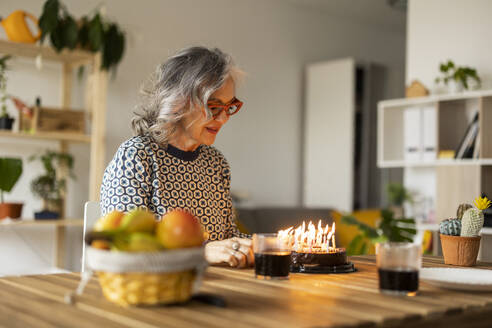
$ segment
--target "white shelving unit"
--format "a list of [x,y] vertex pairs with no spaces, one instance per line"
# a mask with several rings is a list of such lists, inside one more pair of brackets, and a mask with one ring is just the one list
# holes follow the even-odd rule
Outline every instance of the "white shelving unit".
[[[382,169],[391,168],[402,168],[404,172],[404,185],[411,190],[431,198],[434,205],[436,222],[455,216],[457,206],[461,203],[472,203],[474,198],[484,192],[492,198],[492,128],[492,90],[480,90],[447,95],[434,95],[420,98],[398,99],[382,101],[378,103],[378,147],[377,159],[378,167]],[[405,110],[418,108],[434,111],[435,117],[435,124],[428,125],[424,132],[432,136],[435,141],[435,156],[432,158],[421,156],[411,160],[406,159],[405,153],[405,127],[408,136],[409,126],[405,126]],[[437,154],[442,150],[456,150],[466,132],[468,126],[477,112],[479,125],[478,136],[480,140],[479,157],[472,159],[440,159]],[[483,243],[492,244],[492,228],[484,228],[482,231]],[[438,244],[438,224],[420,225],[421,229],[434,231]],[[485,250],[482,254],[486,260],[492,260],[492,254],[487,254]],[[491,247],[482,247],[482,249],[492,249]],[[423,121],[419,122],[423,127]]]

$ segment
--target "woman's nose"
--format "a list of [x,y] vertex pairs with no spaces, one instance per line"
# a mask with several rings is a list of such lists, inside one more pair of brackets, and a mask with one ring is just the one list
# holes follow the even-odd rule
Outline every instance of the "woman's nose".
[[228,121],[229,117],[226,113],[224,109],[216,118],[215,116],[215,120],[222,123],[223,124],[224,124]]

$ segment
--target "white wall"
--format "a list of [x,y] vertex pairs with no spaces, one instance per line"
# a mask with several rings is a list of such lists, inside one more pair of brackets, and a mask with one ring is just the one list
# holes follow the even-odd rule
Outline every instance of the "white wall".
[[492,28],[492,21],[490,17],[492,10],[492,1],[488,0],[410,0],[407,21],[407,46],[406,81],[408,85],[413,79],[419,79],[431,90],[435,89],[434,84],[435,77],[439,75],[439,63],[451,59],[458,65],[477,67],[479,75],[483,78],[483,88],[492,88],[492,69],[491,60],[492,44],[490,40],[490,32]]
[[[106,0],[107,13],[128,31],[129,41],[128,48],[115,80],[109,83],[108,94],[107,150],[106,163],[110,160],[119,144],[131,135],[129,124],[137,98],[137,89],[158,64],[175,51],[185,46],[197,44],[218,47],[232,54],[237,62],[248,74],[238,96],[246,103],[239,114],[231,119],[218,137],[216,145],[227,157],[232,167],[232,188],[249,192],[251,198],[248,205],[299,205],[301,197],[301,139],[304,65],[310,62],[346,57],[375,62],[388,67],[387,98],[399,97],[403,94],[405,37],[403,32],[372,23],[364,23],[334,16],[327,12],[281,0],[165,0],[128,1]],[[55,67],[42,72],[43,79],[48,78],[50,83],[31,81],[12,76],[8,91],[31,100],[42,86],[44,104],[57,104],[59,96],[58,84],[54,81],[60,74]],[[69,217],[82,217],[82,205],[87,196],[87,168],[83,145],[76,148],[77,181],[81,186],[72,184],[68,208]],[[37,173],[34,167],[26,172],[10,198],[24,199],[28,205],[24,215],[31,218],[33,209],[39,206],[29,195],[27,182]],[[0,4],[0,12],[5,16],[15,9],[23,8],[39,16],[43,0],[3,0]],[[65,0],[70,12],[78,16],[86,13],[99,4],[99,0],[81,1]],[[0,155],[17,150],[1,142]],[[82,97],[77,97],[73,104],[80,106]],[[15,63],[16,67],[23,63]]]

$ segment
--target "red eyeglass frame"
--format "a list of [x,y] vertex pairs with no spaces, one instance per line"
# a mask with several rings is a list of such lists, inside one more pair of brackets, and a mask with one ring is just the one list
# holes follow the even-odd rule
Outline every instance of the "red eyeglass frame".
[[[226,104],[222,104],[217,102],[207,103],[208,108],[211,112],[213,117],[215,118],[219,116],[222,112],[232,105],[236,105],[237,106],[237,110],[231,114],[230,114],[226,111],[227,116],[231,116],[237,113],[241,108],[243,104],[243,102],[236,98],[234,98],[230,103]],[[210,108],[211,107],[217,108],[217,107],[221,108],[221,110],[215,114],[213,114]]]

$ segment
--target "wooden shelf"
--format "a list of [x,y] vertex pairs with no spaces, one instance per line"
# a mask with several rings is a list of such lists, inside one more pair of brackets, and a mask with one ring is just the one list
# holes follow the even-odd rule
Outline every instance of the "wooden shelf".
[[396,160],[392,161],[383,161],[378,163],[379,168],[395,168],[418,167],[436,167],[441,166],[464,165],[475,165],[488,166],[492,165],[492,159],[486,158],[488,159],[457,159],[459,160],[451,159],[442,159],[431,161],[400,161]]
[[64,226],[83,226],[85,220],[81,219],[67,219],[45,220],[23,219],[19,219],[15,220],[10,220],[6,221],[4,220],[0,220],[0,229],[3,227],[31,226],[35,226],[52,225],[61,227]]
[[89,64],[93,62],[95,55],[87,51],[79,50],[71,50],[73,51],[64,50],[58,53],[52,48],[47,46],[41,46],[37,44],[17,43],[4,40],[0,40],[0,53],[5,54],[9,54],[15,56],[33,58],[41,54],[43,59],[53,61],[64,63],[70,63],[71,65],[84,64]]
[[58,141],[62,141],[82,143],[90,143],[91,139],[90,135],[87,135],[79,133],[50,132],[40,132],[30,133],[18,132],[4,131],[0,130],[0,137],[14,138],[27,139],[38,139]]

